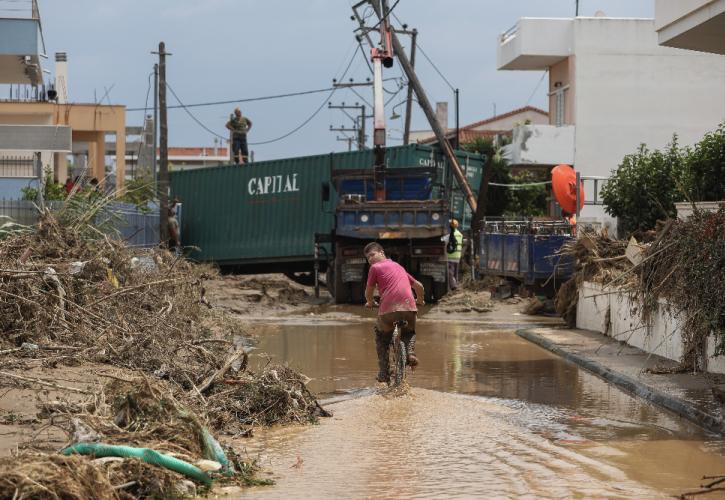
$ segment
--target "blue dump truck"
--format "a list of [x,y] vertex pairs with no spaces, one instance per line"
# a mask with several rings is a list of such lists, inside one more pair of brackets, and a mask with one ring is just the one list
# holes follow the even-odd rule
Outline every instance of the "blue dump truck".
[[566,243],[573,240],[572,228],[568,223],[556,221],[494,218],[484,220],[483,229],[479,235],[478,258],[478,270],[481,275],[498,276],[515,282],[519,285],[527,287],[535,293],[552,296],[556,287],[572,275],[574,262],[571,258],[559,254],[561,247]]
[[[445,245],[440,238],[448,232],[448,221],[452,216],[461,221],[464,230],[470,227],[472,213],[445,156],[436,148],[419,145],[386,148],[384,173],[375,168],[372,150],[320,155],[173,172],[171,176],[171,195],[183,203],[184,213],[181,222],[182,244],[193,249],[190,256],[194,260],[215,262],[221,267],[243,272],[282,272],[300,277],[299,272],[311,276],[316,266],[327,273],[327,285],[336,303],[362,303],[368,266],[363,253],[364,246],[371,241],[381,241],[389,256],[402,264],[425,285],[428,301],[442,297],[448,291]],[[479,155],[457,151],[456,157],[472,190],[477,190],[481,182],[485,159]]]

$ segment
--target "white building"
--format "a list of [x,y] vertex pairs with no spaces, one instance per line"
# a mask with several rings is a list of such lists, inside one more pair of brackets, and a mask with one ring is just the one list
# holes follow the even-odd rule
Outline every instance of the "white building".
[[659,44],[666,46],[721,54],[725,54],[725,0],[656,0],[655,9],[655,27],[658,33]]
[[[571,163],[584,176],[609,176],[626,154],[633,153],[642,142],[650,148],[663,148],[677,134],[681,145],[693,144],[725,119],[725,57],[659,46],[654,19],[620,19],[601,17],[572,19],[521,18],[515,26],[500,36],[498,44],[498,70],[548,71],[550,124],[517,127],[509,154],[515,164],[532,166]],[[585,206],[580,221],[593,218],[613,223],[601,206]],[[586,199],[592,200],[594,194],[591,183],[587,188]]]

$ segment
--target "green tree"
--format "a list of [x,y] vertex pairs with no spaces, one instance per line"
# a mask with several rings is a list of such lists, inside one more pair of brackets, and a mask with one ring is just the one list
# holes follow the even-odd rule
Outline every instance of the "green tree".
[[707,133],[702,140],[691,149],[686,150],[683,170],[680,183],[688,201],[716,201],[725,200],[725,121],[713,132]]
[[[516,188],[510,189],[510,198],[506,213],[512,215],[537,216],[543,216],[548,214],[547,190],[545,185],[534,185],[520,188]],[[525,184],[542,182],[549,179],[549,171],[525,171],[520,174],[512,177],[512,184]]]
[[676,179],[682,174],[683,156],[677,145],[677,137],[675,136],[664,152],[657,150],[651,151],[642,143],[636,153],[625,156],[618,168],[613,171],[609,180],[602,190],[602,199],[608,214],[619,218],[622,230],[629,234],[639,230],[648,230],[654,228],[657,220],[673,217],[676,213],[674,202],[680,197]]
[[[501,157],[500,150],[496,148],[492,139],[479,137],[468,143],[462,144],[462,148],[467,151],[485,155],[487,159],[485,168],[491,168],[491,175],[489,179],[489,183],[508,184],[512,182],[509,168],[505,160]],[[499,216],[503,215],[507,208],[510,201],[509,193],[507,189],[493,186],[489,186],[487,194],[486,207],[485,212],[486,216]]]

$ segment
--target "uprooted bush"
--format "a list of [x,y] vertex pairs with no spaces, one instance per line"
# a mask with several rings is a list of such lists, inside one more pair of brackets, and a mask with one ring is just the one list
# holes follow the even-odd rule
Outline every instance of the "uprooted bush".
[[171,380],[189,390],[192,382],[203,379],[216,369],[232,344],[228,338],[234,331],[219,332],[212,327],[213,314],[207,311],[203,282],[211,273],[210,269],[192,265],[163,250],[152,250],[142,253],[102,234],[91,240],[83,235],[90,230],[77,224],[62,224],[53,215],[45,213],[35,231],[11,234],[0,242],[0,350],[32,345],[39,349],[19,351],[18,355],[30,356],[54,362],[75,363],[87,361],[104,362],[133,369],[140,369]]
[[557,310],[572,327],[576,322],[576,306],[579,286],[585,281],[597,282],[605,287],[616,287],[619,291],[627,293],[633,301],[641,305],[638,309],[643,325],[650,325],[653,314],[662,306],[672,316],[679,319],[681,336],[684,347],[679,370],[701,370],[700,362],[706,355],[706,344],[710,335],[715,339],[715,355],[725,355],[725,296],[722,292],[725,286],[725,206],[721,206],[715,213],[695,209],[694,215],[685,220],[673,219],[658,224],[658,229],[648,236],[653,242],[644,246],[640,264],[634,265],[626,256],[627,241],[609,239],[606,235],[583,234],[581,238],[566,245],[562,250],[576,258],[576,271],[570,280],[561,287],[556,299]]
[[715,355],[725,355],[725,274],[725,205],[715,212],[696,211],[688,220],[675,220],[665,226],[666,234],[662,234],[649,249],[641,267],[639,290],[643,303],[643,314],[649,315],[659,307],[659,298],[665,299],[666,306],[671,314],[682,319],[681,334],[684,346],[682,364],[685,369],[698,369],[698,360],[704,355],[706,339],[712,334],[716,342]]

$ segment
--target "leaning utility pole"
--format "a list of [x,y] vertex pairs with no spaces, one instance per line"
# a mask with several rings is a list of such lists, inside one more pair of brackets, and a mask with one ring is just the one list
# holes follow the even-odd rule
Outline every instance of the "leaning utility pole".
[[[407,95],[404,130],[404,137],[403,144],[408,145],[410,141],[410,134],[413,94],[413,89],[409,81],[407,88]],[[411,33],[411,50],[410,63],[412,68],[415,69],[415,62],[417,34],[417,30],[413,29]]]
[[168,231],[169,187],[168,158],[168,133],[167,112],[166,89],[166,59],[165,42],[160,42],[158,54],[159,56],[159,106],[160,122],[159,126],[160,136],[159,141],[160,145],[159,162],[159,180],[158,184],[160,203],[160,239],[162,244],[167,244],[169,237]]
[[[444,131],[436,118],[435,113],[427,97],[420,81],[411,65],[395,32],[391,30],[390,33],[392,40],[393,49],[401,64],[410,84],[413,86],[417,99],[429,122],[438,142],[444,153],[462,190],[471,209],[472,213],[475,213],[477,208],[477,200],[469,185],[461,168],[455,153],[450,143],[447,139]],[[374,11],[382,24],[385,20],[378,2],[374,0],[368,0]],[[365,30],[364,24],[361,28]]]

